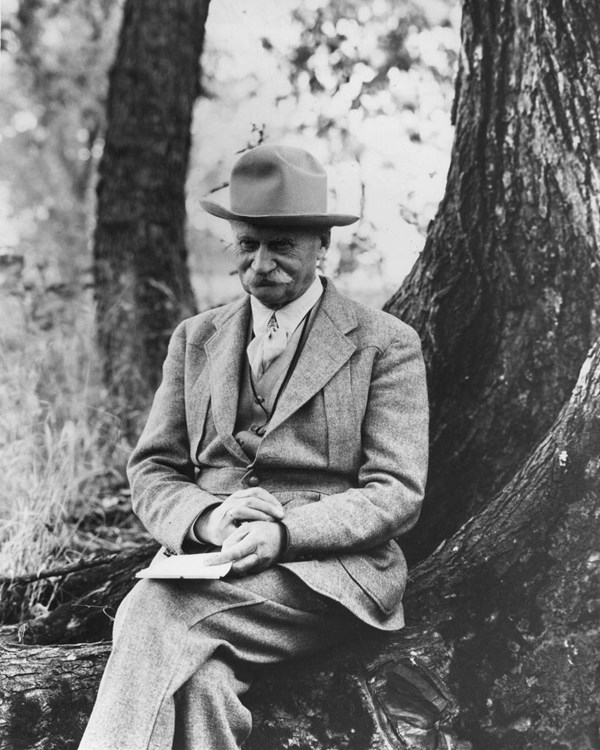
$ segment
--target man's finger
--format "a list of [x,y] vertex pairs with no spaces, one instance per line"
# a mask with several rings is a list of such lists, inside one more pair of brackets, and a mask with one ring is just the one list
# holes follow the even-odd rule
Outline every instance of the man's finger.
[[226,548],[229,547],[245,538],[249,534],[250,530],[250,524],[244,522],[240,527],[236,528],[232,533],[227,536],[223,542],[222,546]]
[[232,563],[236,562],[239,558],[235,553],[235,548],[230,548],[226,549],[221,549],[221,552],[215,553],[215,557],[211,560],[211,565],[217,565],[232,562]]
[[240,521],[257,521],[274,522],[277,520],[274,515],[270,515],[254,508],[242,507],[243,508],[236,509],[227,514],[229,519],[239,522]]
[[256,568],[260,559],[257,553],[251,553],[251,554],[234,563],[231,568],[231,572],[237,575],[244,575]]
[[[227,516],[233,514],[237,519],[245,517],[255,519],[259,517],[265,520],[271,520],[274,518],[281,519],[285,516],[285,512],[281,506],[274,506],[253,498],[247,500],[242,504],[237,504],[233,506],[227,511]],[[248,515],[249,512],[254,514],[252,516]]]
[[238,544],[231,547],[226,548],[225,552],[229,553],[231,561],[237,561],[256,553],[256,544],[250,544],[245,541],[243,541]]
[[220,554],[225,555],[226,557],[226,561],[236,561],[257,552],[257,543],[253,540],[245,537],[241,539],[235,538],[236,531],[232,535],[225,540]]
[[281,504],[279,500],[265,489],[261,487],[256,487],[254,488],[247,488],[235,491],[230,497],[233,498],[246,498],[253,497],[278,506],[281,507]]
[[210,566],[220,565],[226,563],[231,562],[231,561],[226,552],[221,551],[213,553],[214,555],[209,565]]

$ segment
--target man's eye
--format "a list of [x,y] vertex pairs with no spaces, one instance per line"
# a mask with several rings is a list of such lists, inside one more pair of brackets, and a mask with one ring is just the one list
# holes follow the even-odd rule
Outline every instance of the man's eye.
[[257,246],[254,242],[247,240],[241,240],[239,243],[239,248],[245,252],[251,252],[255,250]]

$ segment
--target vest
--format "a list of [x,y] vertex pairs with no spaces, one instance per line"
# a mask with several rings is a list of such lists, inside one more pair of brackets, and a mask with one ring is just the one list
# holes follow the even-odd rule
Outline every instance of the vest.
[[[309,312],[307,319],[299,324],[291,336],[284,352],[274,360],[260,378],[254,378],[246,355],[244,369],[241,380],[237,416],[234,431],[234,436],[250,460],[254,460],[270,420],[275,410],[279,397],[285,388],[294,368],[310,330],[321,301],[322,296]],[[248,341],[249,343],[252,333],[250,326]]]

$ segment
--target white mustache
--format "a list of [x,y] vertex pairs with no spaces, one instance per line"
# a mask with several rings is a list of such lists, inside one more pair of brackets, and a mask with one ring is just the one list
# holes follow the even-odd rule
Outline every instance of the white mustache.
[[247,272],[246,279],[247,282],[254,283],[262,281],[270,283],[290,283],[294,279],[282,269],[277,269],[267,274],[256,274],[250,268]]

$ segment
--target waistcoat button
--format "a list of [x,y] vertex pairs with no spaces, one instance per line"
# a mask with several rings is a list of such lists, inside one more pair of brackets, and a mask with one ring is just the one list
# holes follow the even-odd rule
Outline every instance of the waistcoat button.
[[253,474],[251,474],[251,475],[247,477],[247,484],[251,487],[255,487],[259,486],[260,481],[259,477]]

